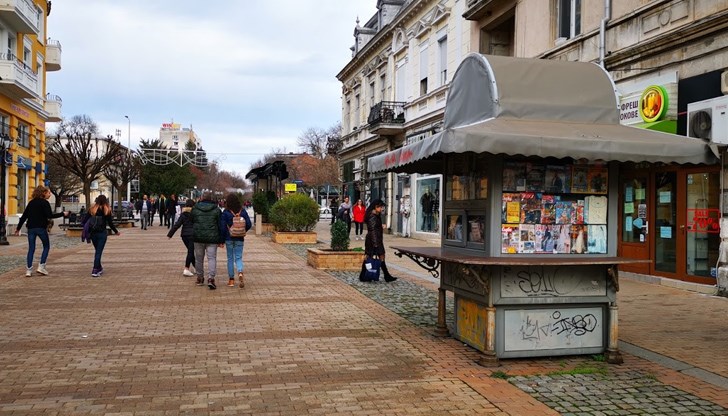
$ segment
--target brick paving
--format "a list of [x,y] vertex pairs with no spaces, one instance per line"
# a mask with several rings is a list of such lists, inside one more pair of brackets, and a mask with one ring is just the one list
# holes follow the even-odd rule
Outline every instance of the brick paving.
[[[557,415],[556,404],[525,389],[543,378],[593,364],[590,357],[560,357],[552,359],[504,360],[498,369],[477,366],[478,352],[451,338],[434,338],[434,283],[422,278],[422,271],[408,259],[387,258],[402,277],[397,283],[360,285],[349,273],[327,273],[309,268],[297,251],[271,243],[267,236],[248,236],[245,249],[246,289],[225,288],[224,250],[219,250],[218,291],[194,286],[194,278],[181,277],[185,249],[178,236],[168,240],[162,227],[154,226],[146,230],[122,230],[122,236],[110,237],[104,257],[105,275],[98,279],[90,278],[93,249],[86,244],[52,249],[48,267],[52,276],[24,278],[22,266],[6,271],[0,268],[0,415],[142,415],[213,414],[298,415],[307,414],[362,415],[446,414]],[[626,353],[624,366],[606,366],[606,379],[624,385],[627,380],[650,380],[650,388],[674,392],[683,402],[696,403],[716,415],[728,408],[728,391],[685,373]],[[704,336],[696,354],[708,357],[690,363],[709,372],[720,359],[719,350],[701,352],[716,343]],[[11,237],[11,248],[0,247],[0,263],[6,264],[6,255],[23,256],[22,239]],[[638,321],[627,341],[638,346],[650,333],[640,333]],[[563,382],[545,381],[547,389],[567,392]],[[664,408],[651,407],[644,413],[672,415]],[[703,308],[691,295],[679,300]],[[417,240],[393,239],[389,242],[423,244]],[[494,370],[511,377],[507,379],[492,377]],[[726,304],[717,303],[718,312],[725,316]],[[696,324],[682,321],[673,330]],[[603,380],[595,377],[594,386],[603,386]],[[628,313],[621,310],[620,324]],[[610,413],[588,410],[594,415]]]

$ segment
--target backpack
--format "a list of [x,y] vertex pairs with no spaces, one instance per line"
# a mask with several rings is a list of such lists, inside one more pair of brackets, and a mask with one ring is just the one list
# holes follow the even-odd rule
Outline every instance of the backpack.
[[89,227],[90,231],[95,232],[101,232],[106,231],[106,226],[105,219],[103,216],[93,215],[89,217]]
[[237,238],[244,238],[246,235],[246,221],[242,216],[241,218],[242,208],[241,211],[235,214],[232,220],[232,225],[228,227],[230,237]]

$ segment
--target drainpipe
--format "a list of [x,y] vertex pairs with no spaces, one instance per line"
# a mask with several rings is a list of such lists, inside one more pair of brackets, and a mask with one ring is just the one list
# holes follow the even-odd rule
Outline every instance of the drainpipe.
[[604,16],[600,23],[599,36],[599,65],[603,68],[605,68],[606,44],[606,28],[607,24],[611,17],[611,0],[605,0],[604,11]]
[[[394,194],[393,189],[395,185],[393,181],[395,177],[393,172],[387,172],[387,190],[386,194],[387,202],[387,222],[386,222],[388,230],[386,231],[392,231],[392,223],[394,203],[393,204]],[[394,147],[392,141],[393,143],[393,138],[389,138],[387,141],[387,152],[392,151]]]

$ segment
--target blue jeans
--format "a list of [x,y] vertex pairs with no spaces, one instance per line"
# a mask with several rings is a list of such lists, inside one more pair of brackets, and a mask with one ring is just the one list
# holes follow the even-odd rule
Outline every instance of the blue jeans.
[[239,273],[243,272],[243,267],[244,267],[242,258],[243,254],[244,241],[234,240],[227,240],[225,243],[226,246],[228,277],[232,279],[235,275],[234,265]]
[[91,240],[95,249],[94,261],[93,268],[97,271],[102,270],[101,260],[102,254],[109,234],[105,231],[101,232],[91,232]]
[[50,248],[50,243],[48,233],[46,228],[32,228],[28,230],[28,243],[27,264],[27,268],[32,268],[34,255],[36,246],[36,237],[40,237],[43,246],[43,250],[41,256],[40,263],[45,264],[47,260]]

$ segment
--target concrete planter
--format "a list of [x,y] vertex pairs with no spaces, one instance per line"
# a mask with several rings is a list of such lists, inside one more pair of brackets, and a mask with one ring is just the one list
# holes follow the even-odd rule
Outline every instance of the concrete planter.
[[276,243],[283,244],[317,244],[317,234],[314,232],[283,232],[273,231],[272,234],[272,241]]
[[365,258],[364,251],[333,251],[329,249],[308,248],[307,261],[309,265],[317,269],[328,270],[359,271]]

